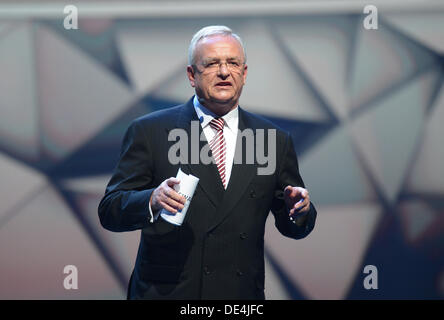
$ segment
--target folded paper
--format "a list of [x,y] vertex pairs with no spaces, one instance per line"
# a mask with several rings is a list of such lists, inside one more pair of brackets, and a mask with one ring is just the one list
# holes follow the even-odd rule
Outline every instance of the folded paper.
[[180,183],[175,185],[174,186],[175,191],[186,198],[186,202],[183,209],[179,211],[175,214],[168,211],[164,209],[161,210],[160,216],[165,220],[171,223],[179,226],[182,225],[184,219],[193,196],[199,180],[200,179],[190,174],[189,175],[181,171],[180,167],[179,169],[176,178],[180,180]]

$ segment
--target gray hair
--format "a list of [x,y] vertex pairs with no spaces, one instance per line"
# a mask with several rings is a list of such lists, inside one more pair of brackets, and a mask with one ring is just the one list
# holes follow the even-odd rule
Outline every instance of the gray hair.
[[244,56],[244,64],[246,61],[246,55],[242,40],[237,34],[233,33],[231,29],[225,26],[208,26],[201,29],[195,33],[190,43],[188,54],[188,61],[189,65],[194,65],[195,61],[194,53],[198,42],[203,39],[211,36],[218,35],[230,36],[236,39],[240,44],[242,48]]

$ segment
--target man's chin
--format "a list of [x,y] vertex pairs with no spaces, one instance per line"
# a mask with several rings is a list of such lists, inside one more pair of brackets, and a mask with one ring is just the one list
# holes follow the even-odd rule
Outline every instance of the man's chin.
[[215,103],[222,105],[227,105],[231,104],[235,101],[235,97],[232,95],[227,96],[223,95],[218,95],[220,96],[213,96],[211,99],[212,102]]
[[221,116],[227,113],[231,110],[236,106],[237,106],[237,102],[233,97],[229,99],[224,99],[212,97],[211,100],[208,101],[208,105],[205,106],[218,115]]

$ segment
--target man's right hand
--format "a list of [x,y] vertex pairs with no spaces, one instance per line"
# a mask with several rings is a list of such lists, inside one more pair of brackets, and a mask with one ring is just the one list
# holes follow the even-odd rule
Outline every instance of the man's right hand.
[[163,208],[170,212],[174,214],[183,209],[186,202],[186,199],[175,191],[173,188],[175,184],[179,184],[180,180],[174,177],[171,177],[162,182],[153,192],[151,196],[150,201],[151,208],[155,213]]

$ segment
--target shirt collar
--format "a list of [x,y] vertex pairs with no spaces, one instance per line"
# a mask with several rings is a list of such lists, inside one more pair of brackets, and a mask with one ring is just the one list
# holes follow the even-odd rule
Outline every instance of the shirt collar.
[[[218,116],[208,109],[201,104],[198,99],[196,94],[193,100],[194,107],[203,129],[210,123],[213,118],[218,118]],[[232,110],[223,116],[222,116],[227,126],[232,132],[236,132],[238,128],[238,106]]]

